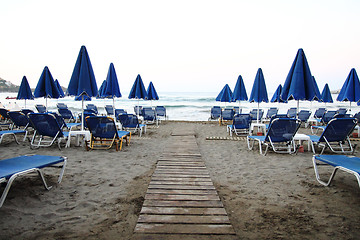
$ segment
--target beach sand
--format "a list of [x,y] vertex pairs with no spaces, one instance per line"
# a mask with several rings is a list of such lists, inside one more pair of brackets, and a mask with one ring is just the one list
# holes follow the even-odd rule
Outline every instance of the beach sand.
[[[49,191],[45,191],[37,174],[28,175],[19,178],[15,181],[3,206],[0,210],[0,239],[131,239],[151,176],[157,161],[166,145],[172,131],[177,130],[194,130],[200,151],[216,188],[228,214],[231,222],[239,239],[357,239],[360,233],[360,189],[353,175],[339,171],[330,187],[324,187],[316,181],[312,164],[312,152],[307,152],[294,155],[269,153],[265,157],[259,154],[258,147],[253,151],[248,150],[245,140],[234,141],[230,140],[206,140],[206,137],[227,137],[226,128],[215,123],[171,122],[164,122],[158,127],[149,127],[147,133],[142,138],[134,136],[129,146],[124,146],[122,151],[116,152],[115,149],[86,151],[84,147],[73,147],[60,150],[56,147],[31,150],[28,142],[21,142],[19,146],[9,138],[0,145],[0,160],[27,154],[58,155],[68,156],[68,164],[61,184],[56,183],[59,169],[45,168],[46,177],[55,187]],[[309,133],[308,129],[301,128],[300,132]],[[323,167],[326,171],[320,171],[330,173],[328,168]]]

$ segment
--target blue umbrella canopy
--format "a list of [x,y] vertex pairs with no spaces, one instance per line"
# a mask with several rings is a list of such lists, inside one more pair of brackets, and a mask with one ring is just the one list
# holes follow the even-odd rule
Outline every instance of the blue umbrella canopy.
[[[81,46],[80,52],[79,52],[69,84],[67,90],[67,95],[75,96],[75,100],[82,100],[82,112],[84,108],[84,105],[83,101],[87,99],[84,98],[90,98],[94,96],[97,96],[98,92],[95,76],[93,70],[88,53],[85,46]],[[81,129],[84,129],[83,123],[84,125],[84,114],[82,114],[82,125]]]
[[96,98],[104,98],[104,92],[106,84],[106,80],[104,80],[101,85],[98,91],[98,94]]
[[276,90],[271,99],[270,102],[286,102],[282,100],[280,96],[281,95],[282,87],[280,83]]
[[103,91],[102,97],[109,98],[119,97],[123,96],[121,95],[117,77],[113,62],[112,64],[111,62],[110,64],[106,80],[106,84],[104,90],[103,88],[104,93]]
[[46,65],[41,75],[37,85],[34,92],[34,97],[37,98],[41,97],[48,98],[55,98],[55,99],[60,97],[60,94],[56,85],[49,69]]
[[314,100],[319,100],[321,99],[321,95],[316,81],[314,76],[312,76],[313,81],[315,90],[315,95],[313,99]]
[[329,87],[327,83],[326,83],[323,90],[321,94],[321,101],[327,103],[333,103],[333,101]]
[[341,89],[339,94],[337,98],[338,101],[345,101],[356,102],[360,100],[360,84],[358,76],[355,69],[353,67],[350,72]]
[[85,95],[89,97],[97,96],[98,92],[95,76],[93,70],[88,53],[85,46],[82,46],[75,64],[74,68],[68,87],[67,91],[67,95],[76,96],[83,96]]
[[226,84],[216,98],[216,101],[225,102],[231,102],[233,101],[232,96],[233,95],[231,90],[228,84]]
[[145,89],[145,87],[141,78],[140,74],[138,74],[136,79],[129,94],[128,98],[131,99],[146,99],[147,97],[147,93]]
[[26,76],[25,75],[22,79],[22,81],[19,88],[18,94],[16,99],[25,99],[25,109],[26,107],[26,100],[29,99],[34,99],[34,97],[32,93],[31,89],[27,80]]
[[258,102],[256,103],[264,102],[268,102],[268,98],[266,86],[262,70],[263,69],[259,68],[256,75],[253,86],[249,101],[252,102]]
[[64,97],[65,95],[57,79],[56,78],[55,83],[56,85],[60,94],[60,98]]
[[287,77],[282,89],[281,98],[284,100],[308,100],[310,101],[319,99],[316,92],[314,82],[312,78],[311,72],[303,49],[299,49]]
[[239,101],[246,100],[244,101],[248,100],[248,98],[245,87],[242,76],[240,74],[239,76],[236,83],[232,96],[232,100],[235,101]]
[[147,90],[147,100],[159,100],[159,98],[154,86],[152,82],[150,82]]

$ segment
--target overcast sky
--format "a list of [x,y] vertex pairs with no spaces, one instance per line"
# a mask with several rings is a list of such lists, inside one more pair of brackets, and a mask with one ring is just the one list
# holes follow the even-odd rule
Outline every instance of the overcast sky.
[[360,0],[307,0],[293,1],[285,0],[213,1],[209,0],[153,1],[114,1],[64,0],[60,1],[38,0],[0,0],[0,77],[19,85],[24,74],[34,89],[44,67],[48,66],[53,76],[63,86],[67,88],[81,45],[85,45],[88,51],[98,85],[105,79],[111,62],[113,62],[117,73],[121,92],[128,92],[139,73],[147,86],[151,80],[158,92],[172,91],[219,92],[227,82],[233,90],[238,75],[242,75],[249,95],[258,68],[262,68],[269,93],[274,92],[278,84],[283,84],[299,47],[303,48],[312,72],[316,79],[321,92],[324,84],[328,82],[331,90],[340,89],[352,67],[360,71]]

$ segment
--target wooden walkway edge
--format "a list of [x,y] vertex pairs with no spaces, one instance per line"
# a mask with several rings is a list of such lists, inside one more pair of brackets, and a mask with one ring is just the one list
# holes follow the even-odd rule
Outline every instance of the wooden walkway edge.
[[208,171],[202,158],[196,142],[194,134],[189,133],[187,134],[175,134],[171,136],[167,147],[158,161],[150,182],[135,230],[133,239],[213,239],[216,235],[216,239],[237,239],[236,235],[221,201],[212,182]]

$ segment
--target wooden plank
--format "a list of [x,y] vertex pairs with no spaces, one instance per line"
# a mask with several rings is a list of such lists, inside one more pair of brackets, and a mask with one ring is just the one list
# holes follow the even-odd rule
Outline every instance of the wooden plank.
[[188,224],[230,224],[229,218],[226,216],[211,216],[183,215],[140,215],[138,219],[138,223],[167,223]]
[[157,166],[156,169],[175,169],[184,170],[182,169],[187,170],[194,170],[192,169],[196,170],[207,169],[206,166]]
[[159,200],[145,199],[143,205],[143,206],[152,207],[223,207],[223,203],[219,200],[210,200],[199,201],[195,201],[187,200],[189,201],[182,200],[184,201],[166,200]]
[[206,190],[208,189],[202,190],[186,190],[180,189],[182,190],[168,189],[148,189],[147,192],[147,194],[179,194],[179,195],[183,194],[188,195],[194,195],[209,194],[216,195],[218,191],[214,190]]
[[235,235],[235,232],[232,226],[228,224],[223,225],[217,224],[180,224],[152,224],[140,223],[136,225],[135,232],[150,233],[166,233],[173,234],[171,233],[182,234],[214,234],[212,235],[220,234],[220,235],[224,234],[228,234]]
[[136,232],[131,238],[131,240],[160,240],[158,239],[165,240],[172,240],[176,239],[189,240],[215,240],[213,239],[220,240],[239,240],[239,238],[235,235],[216,235],[216,238],[214,235],[194,234],[178,234],[180,233],[174,234],[166,234],[146,233],[142,233]]
[[179,174],[167,173],[154,173],[152,176],[152,178],[194,178],[211,179],[209,174],[197,174],[199,173],[191,174],[185,174],[177,173]]
[[176,181],[172,181],[156,180],[152,179],[150,183],[150,184],[154,184],[159,185],[157,184],[164,185],[188,185],[205,186],[213,186],[213,183],[208,181]]
[[215,187],[212,185],[201,185],[203,186],[195,185],[184,185],[180,184],[176,185],[167,184],[163,185],[157,184],[150,184],[148,187],[148,189],[175,189],[173,190],[180,189],[186,190],[188,189],[199,190],[204,189],[215,190]]
[[190,182],[190,181],[197,182],[212,182],[210,177],[175,177],[177,176],[169,177],[165,177],[155,176],[150,179],[153,181],[173,181]]
[[208,175],[209,177],[209,172],[206,170],[186,170],[182,171],[176,170],[166,169],[162,169],[164,170],[156,170],[155,169],[154,174],[158,175],[167,174],[179,175],[183,174],[187,174],[196,175],[194,174],[203,175]]
[[209,194],[205,195],[188,195],[182,194],[184,195],[166,194],[146,194],[145,197],[145,199],[154,200],[191,200],[195,201],[214,200],[220,200],[219,196],[217,195],[213,195]]
[[143,207],[141,210],[140,214],[160,214],[165,215],[163,214],[178,215],[227,215],[227,214],[224,208],[196,208],[176,207]]

